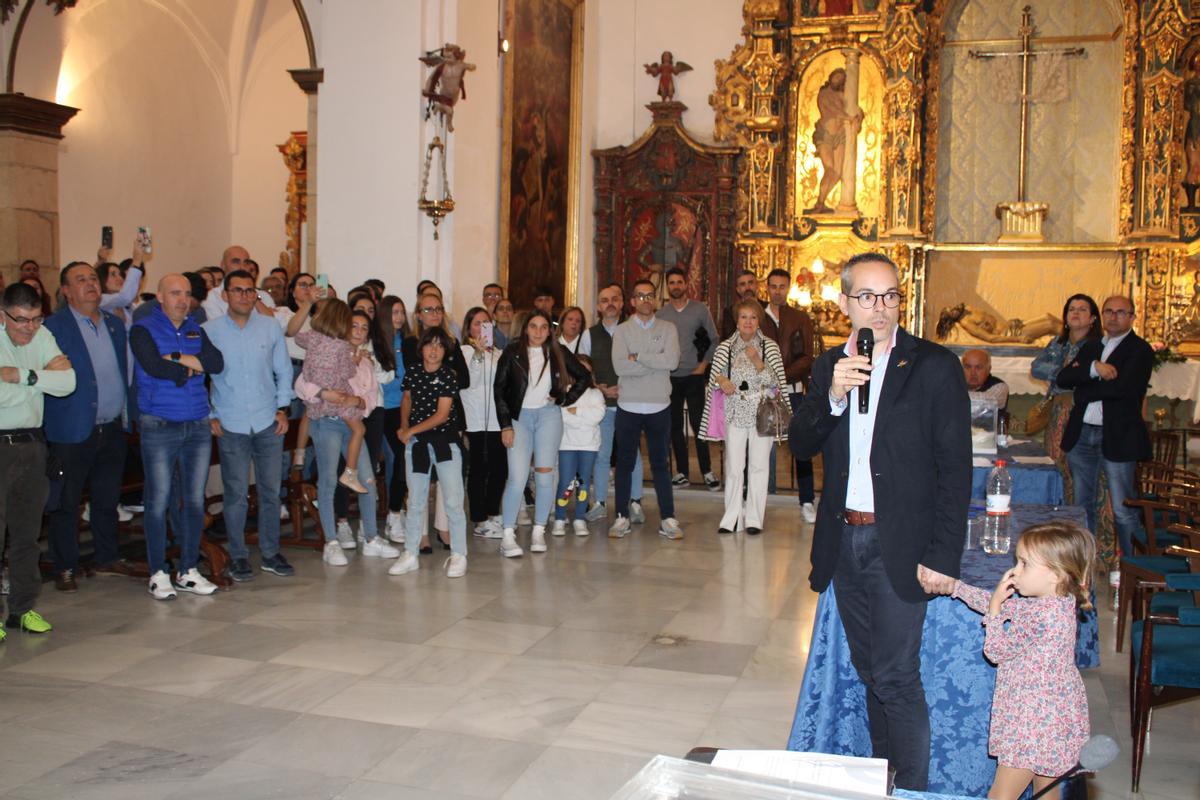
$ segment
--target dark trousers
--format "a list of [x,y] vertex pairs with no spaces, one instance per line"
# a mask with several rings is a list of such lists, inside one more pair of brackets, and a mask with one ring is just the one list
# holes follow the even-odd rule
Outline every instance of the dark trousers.
[[8,558],[10,582],[10,593],[8,599],[8,614],[18,616],[33,609],[40,591],[41,577],[38,564],[40,553],[38,544],[43,510],[48,496],[48,480],[46,476],[46,445],[41,440],[11,444],[0,439],[0,554],[4,549],[6,530],[8,537]]
[[49,547],[56,572],[79,569],[78,527],[79,508],[84,487],[88,488],[90,505],[89,520],[94,550],[94,563],[100,565],[111,563],[119,559],[118,505],[127,449],[125,433],[122,429],[120,420],[95,426],[86,440],[76,443],[50,443],[49,448],[62,465],[63,473],[60,498],[56,508],[50,509],[48,529]]
[[403,510],[407,490],[405,464],[405,446],[396,435],[401,423],[401,408],[385,409],[383,438],[393,452],[393,464],[392,477],[388,487],[388,511],[393,512],[399,512]]
[[[364,420],[365,431],[364,440],[373,474],[359,476],[360,481],[365,484],[368,480],[374,479],[383,455],[383,439],[385,431],[385,410],[381,407],[376,407]],[[334,503],[335,513],[338,519],[348,519],[350,490],[338,482],[335,489],[335,499]],[[339,474],[345,468],[344,460],[340,460],[338,468]]]
[[[812,459],[795,459],[799,504],[811,503],[815,501],[815,489]],[[793,413],[798,411],[804,395],[798,392],[793,392],[788,395]]]
[[688,422],[692,430],[697,456],[700,474],[704,475],[711,472],[711,462],[708,443],[698,437],[705,403],[707,380],[704,374],[670,378],[672,388],[670,401],[671,427],[671,439],[675,462],[675,471],[688,476],[689,470],[687,439],[684,428],[684,408],[686,400]]
[[495,431],[467,431],[468,447],[468,493],[470,508],[470,521],[478,523],[501,513],[501,502],[508,475],[507,452],[502,443],[500,433]]
[[909,603],[897,597],[885,572],[875,526],[843,526],[841,548],[833,579],[839,613],[846,633],[853,665],[865,686],[873,757],[887,759],[896,770],[896,787],[924,791],[927,785],[930,753],[930,720],[920,673],[920,648],[927,603]]
[[640,437],[645,431],[655,491],[662,519],[675,517],[668,451],[670,412],[669,408],[653,414],[637,414],[618,408],[616,414],[614,440],[617,453],[616,480],[616,505],[618,515],[627,516],[631,492],[633,467],[636,459],[640,458]]

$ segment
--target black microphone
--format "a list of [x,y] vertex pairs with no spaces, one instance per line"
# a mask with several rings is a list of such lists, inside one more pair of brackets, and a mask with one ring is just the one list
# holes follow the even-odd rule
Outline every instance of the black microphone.
[[1078,763],[1064,774],[1058,777],[1050,784],[1033,795],[1029,800],[1037,800],[1063,781],[1079,772],[1097,772],[1103,769],[1113,762],[1119,754],[1120,750],[1114,739],[1106,735],[1094,735],[1084,745],[1081,750]]
[[[872,328],[864,327],[857,332],[857,353],[866,357],[870,363],[873,354],[874,340],[874,334]],[[858,410],[860,414],[867,414],[869,409],[869,396],[870,390],[869,373],[867,373],[869,380],[858,388]]]

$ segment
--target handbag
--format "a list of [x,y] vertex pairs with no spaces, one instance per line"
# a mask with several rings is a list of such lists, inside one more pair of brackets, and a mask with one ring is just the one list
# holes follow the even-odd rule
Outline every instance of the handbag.
[[725,393],[718,387],[709,387],[708,414],[705,430],[700,433],[703,439],[715,441],[723,441],[726,435],[725,422]]
[[780,392],[776,390],[768,393],[764,393],[759,402],[756,412],[756,428],[759,435],[781,441],[788,428],[791,418],[791,410],[788,404],[783,401]]
[[1046,395],[1035,404],[1026,415],[1024,426],[1026,435],[1034,435],[1047,428],[1054,399],[1049,390]]

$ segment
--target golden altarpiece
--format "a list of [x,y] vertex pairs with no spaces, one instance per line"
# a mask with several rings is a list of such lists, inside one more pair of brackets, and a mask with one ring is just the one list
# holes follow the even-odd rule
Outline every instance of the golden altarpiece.
[[745,0],[742,42],[716,64],[715,139],[740,147],[733,270],[747,267],[763,277],[773,268],[786,268],[797,282],[792,297],[810,308],[824,336],[844,335],[849,325],[836,308],[838,266],[856,252],[881,249],[898,263],[905,296],[902,321],[913,332],[959,344],[1030,347],[1044,343],[1057,328],[1065,296],[1081,290],[1098,298],[1127,291],[1137,300],[1139,333],[1200,356],[1200,2],[1170,0],[1044,0],[1024,9],[1014,0]]

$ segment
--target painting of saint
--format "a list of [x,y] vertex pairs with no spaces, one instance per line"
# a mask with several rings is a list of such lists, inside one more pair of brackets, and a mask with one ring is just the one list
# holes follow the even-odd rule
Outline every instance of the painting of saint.
[[689,295],[695,297],[703,296],[702,278],[707,237],[703,235],[701,218],[681,197],[636,208],[631,211],[627,240],[630,263],[626,264],[625,274],[628,279],[627,292],[637,280],[648,280],[653,283],[660,298],[667,297],[663,276],[670,268],[681,267],[686,271]]

